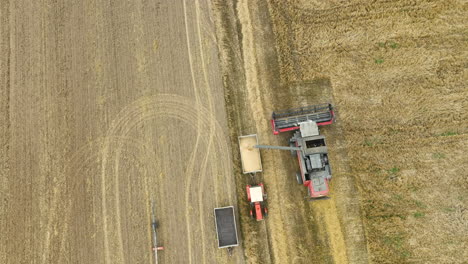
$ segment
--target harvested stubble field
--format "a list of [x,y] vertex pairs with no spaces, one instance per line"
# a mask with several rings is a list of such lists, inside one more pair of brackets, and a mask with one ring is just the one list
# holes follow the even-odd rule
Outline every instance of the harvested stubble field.
[[243,248],[237,248],[229,258],[226,251],[217,248],[213,208],[230,205],[237,206],[228,139],[223,89],[219,67],[217,47],[212,19],[211,2],[202,0],[156,1],[69,1],[59,0],[29,1],[12,0],[0,2],[0,263],[113,263],[153,263],[150,200],[155,202],[159,244],[166,248],[159,255],[159,263],[244,263]]
[[464,1],[295,1],[268,0],[280,67],[280,85],[282,92],[298,94],[307,83],[328,79],[338,114],[337,124],[341,127],[351,175],[357,181],[370,261],[376,263],[465,263],[468,258],[468,154],[468,49],[468,4]]

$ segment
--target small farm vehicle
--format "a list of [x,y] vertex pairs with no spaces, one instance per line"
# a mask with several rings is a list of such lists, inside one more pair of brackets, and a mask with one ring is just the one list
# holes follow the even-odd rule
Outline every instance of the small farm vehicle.
[[247,192],[248,200],[251,203],[250,216],[258,221],[264,220],[267,215],[268,215],[268,211],[264,203],[264,199],[265,201],[267,196],[264,191],[264,187],[263,183],[261,183],[257,185],[247,185],[246,190],[247,188]]
[[231,255],[233,247],[238,246],[238,241],[237,230],[234,211],[234,206],[226,206],[228,207],[215,208],[214,210],[216,230],[217,234],[218,242],[218,248],[227,248],[229,256]]
[[158,246],[157,237],[157,233],[156,231],[158,226],[157,223],[155,214],[154,201],[152,201],[152,220],[151,227],[152,225],[153,243],[153,247],[152,249],[154,253],[155,260],[155,264],[159,263],[158,262],[158,251],[164,250],[164,247],[162,246]]

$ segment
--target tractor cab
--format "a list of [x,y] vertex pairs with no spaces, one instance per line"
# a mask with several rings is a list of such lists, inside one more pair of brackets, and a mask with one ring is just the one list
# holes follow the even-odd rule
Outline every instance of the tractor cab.
[[246,190],[247,188],[247,193],[248,199],[251,205],[250,215],[258,221],[264,220],[264,219],[267,215],[267,209],[264,205],[264,201],[266,198],[266,194],[264,191],[263,185],[261,182],[259,185],[251,186],[252,185],[247,185]]

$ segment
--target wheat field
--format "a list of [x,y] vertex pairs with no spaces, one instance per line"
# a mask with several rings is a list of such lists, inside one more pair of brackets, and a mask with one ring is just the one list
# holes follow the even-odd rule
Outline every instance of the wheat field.
[[337,121],[342,128],[351,172],[357,183],[370,260],[375,263],[466,263],[468,252],[468,147],[468,7],[466,1],[338,1],[268,0],[279,61],[281,87],[297,86],[317,80],[328,79],[338,115]]

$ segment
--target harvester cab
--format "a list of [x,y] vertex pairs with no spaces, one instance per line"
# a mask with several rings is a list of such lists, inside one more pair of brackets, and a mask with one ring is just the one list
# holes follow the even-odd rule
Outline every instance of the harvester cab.
[[266,199],[267,196],[265,192],[264,193],[264,188],[263,183],[261,183],[257,185],[247,185],[246,190],[247,188],[247,192],[248,200],[251,205],[250,213],[251,217],[256,219],[258,221],[264,220],[267,215],[268,215],[268,211],[264,203]]

